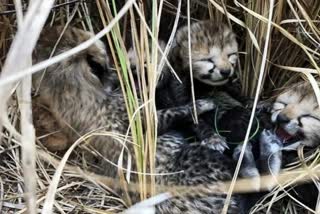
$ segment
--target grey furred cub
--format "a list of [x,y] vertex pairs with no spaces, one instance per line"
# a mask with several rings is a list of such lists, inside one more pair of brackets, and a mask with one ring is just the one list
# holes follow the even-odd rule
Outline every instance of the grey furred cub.
[[[164,74],[172,76],[169,78],[164,78],[167,82],[161,83],[163,87],[157,89],[157,106],[159,109],[182,105],[190,102],[192,97],[191,90],[190,65],[192,68],[192,72],[194,83],[195,99],[206,97],[215,97],[218,90],[223,90],[220,86],[230,85],[230,78],[234,75],[237,57],[238,46],[234,34],[231,29],[222,23],[217,23],[211,20],[194,22],[190,27],[191,57],[191,65],[190,62],[188,44],[188,30],[187,26],[181,28],[177,31],[175,45],[171,51],[169,58],[171,63],[182,82],[181,85],[168,71]],[[200,141],[219,151],[223,151],[227,146],[225,139],[213,132],[213,124],[208,123],[205,118],[213,117],[214,111],[204,117],[200,117],[197,125],[193,125],[193,130]]]
[[[39,88],[39,98],[51,111],[69,140],[73,142],[83,135],[98,129],[106,130],[121,134],[125,133],[128,127],[128,118],[125,107],[123,97],[116,94],[112,94],[106,96],[103,85],[98,76],[103,74],[107,70],[108,62],[108,57],[104,45],[101,41],[97,41],[94,45],[83,51],[47,68],[46,72],[39,72],[33,75],[33,83],[35,88]],[[34,52],[34,61],[38,62],[48,58],[54,46],[62,31],[62,27],[48,28],[43,31]],[[69,28],[62,37],[55,51],[55,55],[59,54],[78,45],[93,36],[91,33],[75,28]],[[118,159],[120,152],[112,148],[118,148],[122,145],[111,137],[103,136],[97,136],[90,140],[92,146],[104,156],[113,161]],[[109,167],[108,172],[112,175],[116,175],[118,170],[114,167]],[[100,67],[94,69],[89,65],[94,63]]]
[[[48,107],[69,139],[74,141],[82,135],[100,128],[106,131],[122,134],[126,133],[129,123],[122,94],[104,90],[103,75],[108,75],[108,59],[103,44],[99,41],[86,50],[48,68],[45,73],[40,72],[33,75],[34,85],[39,87],[40,98]],[[159,120],[166,121],[159,132],[163,133],[157,138],[156,173],[183,171],[172,175],[156,177],[157,183],[172,185],[180,185],[193,186],[198,184],[207,185],[215,184],[220,181],[230,180],[233,172],[233,161],[218,151],[213,151],[206,146],[202,146],[198,143],[191,144],[185,143],[186,139],[178,133],[165,132],[177,117],[190,117],[190,103],[183,106],[157,111]],[[221,213],[225,198],[224,194],[212,191],[204,191],[175,197],[156,206],[157,213]],[[105,136],[94,136],[89,143],[107,159],[116,162],[122,149],[122,144],[111,137]],[[62,30],[60,27],[44,30],[34,54],[35,62],[48,58],[53,47]],[[55,54],[58,54],[75,46],[91,37],[90,33],[74,28],[69,28],[62,37]],[[198,100],[197,105],[199,114],[212,109],[216,106],[209,100]],[[101,160],[102,173],[111,176],[116,176],[117,168]],[[229,213],[240,213],[239,204],[236,197],[232,197]],[[132,143],[127,146],[132,151]]]

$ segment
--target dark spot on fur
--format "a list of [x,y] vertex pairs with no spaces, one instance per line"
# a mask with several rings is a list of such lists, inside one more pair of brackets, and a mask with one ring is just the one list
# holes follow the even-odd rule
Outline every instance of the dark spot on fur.
[[92,72],[101,82],[103,85],[103,80],[106,73],[107,72],[105,66],[102,65],[95,61],[93,56],[91,55],[87,55],[87,61],[89,65],[91,68]]

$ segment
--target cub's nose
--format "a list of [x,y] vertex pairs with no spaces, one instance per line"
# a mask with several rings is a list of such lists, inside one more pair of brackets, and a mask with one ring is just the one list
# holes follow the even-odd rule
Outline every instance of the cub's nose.
[[278,114],[276,121],[276,122],[281,123],[286,123],[290,122],[290,120],[286,115],[279,113],[281,114]]
[[225,78],[229,77],[231,73],[231,69],[222,69],[224,70],[220,70],[220,74]]

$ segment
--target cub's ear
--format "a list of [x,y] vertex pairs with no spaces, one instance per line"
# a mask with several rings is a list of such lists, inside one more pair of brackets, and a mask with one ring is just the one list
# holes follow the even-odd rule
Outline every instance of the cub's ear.
[[188,26],[183,26],[179,28],[176,33],[176,37],[175,40],[176,46],[181,46],[183,41],[185,41],[187,39],[188,31]]
[[94,60],[94,56],[87,54],[86,58],[87,62],[91,69],[91,71],[102,83],[104,78],[104,77],[107,73],[107,66],[104,64],[102,64]]
[[127,55],[129,60],[130,66],[131,71],[135,74],[137,74],[137,67],[139,62],[138,61],[138,57],[135,50],[133,46],[132,47],[131,46],[127,52]]

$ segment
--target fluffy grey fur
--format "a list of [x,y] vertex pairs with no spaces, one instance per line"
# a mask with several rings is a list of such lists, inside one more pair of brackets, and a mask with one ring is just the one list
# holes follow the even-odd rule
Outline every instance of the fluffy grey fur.
[[[99,41],[84,51],[55,65],[48,67],[46,73],[40,72],[33,76],[34,85],[39,87],[40,99],[51,111],[64,132],[71,141],[75,141],[79,136],[98,129],[120,134],[126,133],[129,123],[122,94],[111,91],[107,94],[101,77],[108,74],[108,59],[103,44]],[[158,183],[170,185],[188,185],[193,186],[199,184],[205,185],[216,184],[220,181],[229,180],[233,172],[233,161],[224,155],[198,143],[190,144],[185,143],[185,138],[178,133],[166,132],[159,130],[162,134],[157,141],[156,168],[158,173],[163,172],[172,172],[184,170],[183,172],[167,176],[160,176],[156,179]],[[174,198],[162,203],[157,206],[157,213],[220,213],[225,201],[225,195],[214,191],[191,193],[183,196]],[[118,160],[123,145],[111,137],[98,135],[91,138],[88,143],[104,157],[114,162]],[[34,55],[35,62],[47,59],[63,28],[52,28],[43,32]],[[91,34],[75,28],[70,28],[65,33],[57,48],[56,55],[90,38]],[[158,115],[161,120],[166,121],[164,129],[170,128],[170,124],[175,118],[184,117],[190,117],[190,103],[177,108],[161,110]],[[117,175],[117,168],[98,158],[99,163],[97,165],[102,167],[100,172],[106,175],[114,177]],[[198,100],[196,104],[200,114],[216,107],[211,100]],[[240,213],[237,199],[232,197],[229,213]],[[128,150],[132,152],[133,144],[127,144]]]

